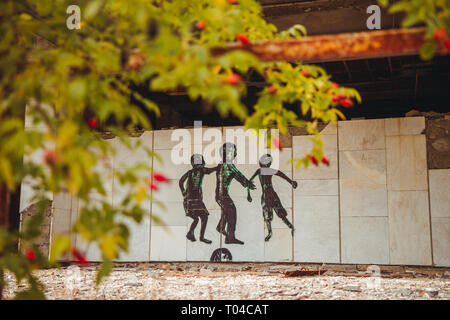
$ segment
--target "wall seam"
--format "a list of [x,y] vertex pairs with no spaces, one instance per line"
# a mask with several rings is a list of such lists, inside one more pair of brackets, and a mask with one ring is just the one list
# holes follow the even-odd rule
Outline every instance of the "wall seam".
[[389,201],[390,193],[388,179],[388,169],[387,148],[387,143],[386,126],[386,119],[384,119],[384,130],[383,135],[384,133],[385,151],[385,158],[386,178],[386,185],[387,215],[387,225],[388,231],[387,229],[388,243],[388,264],[391,264],[391,244],[390,239],[391,241],[390,232],[390,208]]
[[[150,216],[149,239],[148,260],[150,263],[151,259],[151,238],[152,232],[153,212],[153,191],[151,187],[150,189],[150,200],[151,198],[150,205]],[[154,154],[153,156],[154,148],[154,131],[153,129],[151,133],[152,141],[152,150],[151,165],[150,184],[154,183],[153,182],[153,166]]]
[[339,263],[342,264],[342,241],[341,220],[341,216],[340,195],[340,161],[339,153],[340,155],[339,142],[339,121],[337,121],[336,126],[337,150],[336,148],[337,156],[337,178],[338,186],[337,184],[338,191],[337,189],[338,206],[338,210],[339,230]]
[[427,133],[427,122],[425,119],[425,154],[426,158],[427,186],[428,184],[427,192],[429,216],[430,239],[431,261],[431,265],[433,266],[435,265],[434,260],[433,236],[432,229],[432,218],[431,205],[431,201],[430,190],[431,192],[430,184],[430,180],[429,178],[430,172],[428,164],[428,145],[426,140],[427,138],[426,131]]

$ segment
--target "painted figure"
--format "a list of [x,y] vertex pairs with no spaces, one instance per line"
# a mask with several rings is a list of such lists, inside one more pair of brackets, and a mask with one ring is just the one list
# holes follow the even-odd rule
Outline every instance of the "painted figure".
[[[294,227],[291,222],[287,219],[287,213],[282,205],[280,200],[272,185],[272,177],[275,175],[280,177],[292,184],[293,188],[297,188],[297,182],[292,180],[281,171],[270,168],[272,161],[271,155],[266,154],[261,157],[259,162],[260,166],[249,180],[252,181],[258,175],[262,188],[262,193],[261,202],[264,220],[268,230],[268,234],[265,238],[265,241],[269,241],[272,236],[272,228],[271,223],[273,219],[273,211],[275,211],[278,216],[291,230],[292,236],[294,233]],[[248,190],[248,201],[252,202],[249,189]]]
[[216,230],[226,236],[225,241],[226,244],[245,244],[240,240],[236,239],[235,235],[236,221],[237,217],[236,212],[236,208],[233,201],[229,195],[229,187],[232,180],[235,179],[243,186],[249,189],[256,189],[255,185],[240,172],[232,162],[235,158],[237,154],[236,146],[232,143],[225,143],[222,147],[221,153],[222,159],[221,163],[215,168],[217,180],[216,191],[216,201],[221,208],[221,217]]
[[[194,220],[191,225],[186,237],[191,241],[196,241],[194,234],[194,231],[200,219],[201,222],[200,237],[200,241],[201,241],[210,245],[212,241],[205,238],[204,236],[207,224],[209,212],[204,204],[203,199],[202,186],[204,175],[212,173],[216,168],[205,168],[205,162],[202,155],[198,154],[194,154],[191,158],[191,163],[193,168],[184,174],[179,181],[179,185],[184,199],[183,203],[186,215]],[[187,184],[185,189],[185,182],[187,179]]]

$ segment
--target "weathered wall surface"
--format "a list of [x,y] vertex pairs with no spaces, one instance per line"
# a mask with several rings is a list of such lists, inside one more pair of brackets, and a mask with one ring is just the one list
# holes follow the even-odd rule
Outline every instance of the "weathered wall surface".
[[[280,139],[286,147],[280,153],[280,170],[299,184],[294,190],[291,184],[277,176],[273,176],[273,186],[287,214],[287,219],[296,227],[293,237],[290,229],[274,212],[272,221],[273,235],[269,241],[264,241],[267,231],[262,212],[260,182],[255,178],[257,189],[251,192],[252,202],[247,201],[247,190],[236,181],[231,182],[229,193],[237,209],[236,235],[244,244],[226,244],[223,235],[215,230],[221,215],[221,209],[215,199],[216,173],[205,175],[203,186],[204,203],[209,213],[205,236],[212,244],[199,241],[200,222],[195,230],[195,242],[185,238],[193,219],[186,216],[183,206],[183,199],[178,183],[183,174],[193,167],[189,164],[174,164],[171,160],[172,148],[181,148],[178,142],[171,141],[172,130],[146,132],[137,139],[158,153],[164,159],[162,164],[140,152],[131,153],[121,148],[117,138],[108,140],[119,148],[117,155],[100,169],[104,171],[105,185],[113,205],[120,200],[122,187],[113,177],[114,171],[140,161],[147,161],[153,165],[155,171],[165,173],[171,181],[152,194],[154,198],[165,203],[167,210],[163,210],[154,203],[142,203],[145,209],[162,219],[164,226],[149,219],[139,226],[128,220],[132,236],[129,253],[118,260],[127,261],[209,261],[214,251],[219,248],[229,249],[233,261],[284,261],[330,263],[424,265],[450,266],[450,169],[427,169],[427,140],[425,134],[425,117],[343,121],[326,126],[322,131],[326,156],[330,159],[331,165],[297,170],[287,162],[290,158],[303,157],[309,150],[311,142],[302,130],[292,130]],[[62,194],[55,196],[51,233],[70,232],[69,226],[75,221],[78,210],[77,200]],[[235,165],[248,179],[260,165],[247,163]],[[220,135],[226,141],[225,130],[232,127],[202,129],[204,136]],[[91,246],[87,255],[89,260],[96,261],[100,259],[99,249]],[[192,154],[197,144],[205,155],[207,143],[200,144],[191,140]],[[86,244],[78,238],[73,238],[77,246],[84,250]],[[238,154],[246,154],[246,160],[251,154],[238,145]],[[210,146],[213,153],[218,151],[223,142]],[[217,161],[206,160],[206,167],[217,166]]]

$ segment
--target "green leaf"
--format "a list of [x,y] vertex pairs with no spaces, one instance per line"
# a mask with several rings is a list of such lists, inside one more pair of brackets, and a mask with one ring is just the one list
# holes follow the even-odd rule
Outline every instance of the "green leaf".
[[52,242],[51,246],[50,259],[49,259],[51,263],[52,263],[56,262],[59,257],[66,252],[70,250],[71,246],[71,242],[69,237],[64,235],[58,235],[56,239]]
[[101,265],[97,273],[96,278],[96,285],[99,285],[104,277],[108,276],[111,272],[113,268],[113,262],[110,260],[104,260]]
[[420,50],[420,55],[423,60],[428,60],[432,59],[436,51],[437,47],[435,42],[433,41],[435,40],[430,40],[423,45]]

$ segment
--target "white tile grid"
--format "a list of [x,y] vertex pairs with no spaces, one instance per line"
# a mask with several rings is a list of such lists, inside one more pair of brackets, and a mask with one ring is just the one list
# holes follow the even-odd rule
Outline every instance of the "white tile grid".
[[343,151],[339,152],[339,188],[340,216],[379,216],[388,216],[387,201],[386,168],[386,159],[385,150],[360,150],[356,151]]
[[434,265],[439,266],[446,267],[450,267],[450,218],[445,218],[437,217],[432,219],[432,232],[433,240],[432,238],[433,252],[433,257]]
[[431,258],[431,246],[430,223],[428,195],[428,191],[389,191],[388,197],[389,209],[389,227],[390,249],[390,264],[419,265],[429,265],[432,263]]
[[[198,241],[201,224],[200,220],[195,230],[196,243],[186,239],[186,233],[193,220],[185,215],[183,200],[179,186],[179,180],[183,174],[192,168],[191,164],[171,164],[171,153],[173,149],[169,149],[170,146],[174,147],[180,142],[168,142],[173,130],[164,130],[163,134],[155,130],[155,151],[162,157],[163,165],[153,158],[154,171],[161,172],[170,178],[170,185],[160,185],[160,189],[152,194],[156,199],[163,202],[168,209],[164,212],[170,214],[165,217],[163,212],[159,217],[165,222],[166,227],[152,221],[150,260],[159,261],[196,261],[209,261],[211,255],[214,250],[220,247],[221,243],[220,235],[215,229],[220,217],[220,210],[215,200],[215,173],[205,175],[203,185],[204,203],[210,213],[206,230],[205,237],[213,241],[211,245]],[[222,144],[213,143],[213,149],[206,140],[202,146],[202,153],[205,158],[206,166],[211,167],[218,164],[214,157]],[[197,145],[190,143],[191,153],[186,156],[189,160],[192,154],[196,152]],[[152,214],[157,211],[162,211],[156,203],[152,203]],[[171,253],[166,252],[170,243],[178,249]],[[203,128],[203,134],[210,129],[214,130],[219,128]],[[213,150],[209,157],[203,153]],[[191,128],[187,131],[193,136],[193,129]]]
[[[386,182],[388,201],[389,250],[389,264],[431,265],[433,259],[431,250],[432,246],[431,232],[432,232],[431,214],[427,212],[427,217],[417,217],[413,219],[409,217],[402,222],[400,228],[395,232],[395,224],[400,222],[402,216],[393,206],[393,199],[400,201],[399,195],[414,193],[424,193],[426,198],[429,199],[429,188],[427,161],[425,135],[421,134],[425,128],[425,119],[421,117],[409,118],[385,119],[386,170]],[[398,238],[400,232],[407,233],[403,236],[408,237],[408,231],[414,230],[415,236],[409,240]],[[417,246],[419,242],[424,243],[425,247],[421,249],[408,250],[411,243]],[[428,212],[430,202],[425,200],[425,207]],[[411,203],[405,203],[401,206],[405,209]],[[407,246],[403,249],[395,248],[402,245]],[[401,171],[400,175],[395,171]],[[394,156],[399,158],[394,160]],[[419,199],[410,199],[414,201]],[[416,151],[421,148],[420,152]]]
[[[311,166],[306,169],[295,170],[295,163],[292,164],[293,176],[299,186],[292,191],[293,207],[294,207],[293,222],[296,229],[293,240],[293,260],[300,262],[320,262],[338,263],[340,258],[339,249],[339,219],[338,196],[338,159],[337,144],[338,138],[337,125],[329,124],[322,132],[322,138],[325,142],[324,153],[331,163],[329,168],[321,164],[317,167]],[[307,135],[292,137],[292,158],[300,158],[310,151],[312,144]],[[331,205],[332,207],[324,208]]]

